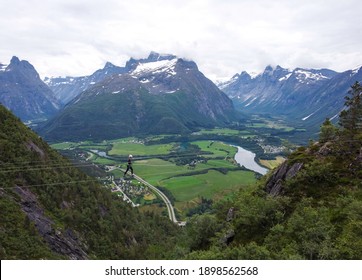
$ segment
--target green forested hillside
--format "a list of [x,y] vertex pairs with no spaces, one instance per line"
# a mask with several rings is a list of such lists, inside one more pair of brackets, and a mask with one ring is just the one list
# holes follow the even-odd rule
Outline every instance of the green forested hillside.
[[174,245],[173,239],[178,229],[165,218],[149,214],[142,214],[121,201],[118,197],[113,196],[109,190],[103,189],[95,179],[88,177],[72,166],[69,161],[53,150],[35,134],[25,126],[6,109],[0,105],[0,251],[0,259],[9,259],[67,258],[76,259],[132,259],[167,258]]
[[328,119],[322,126],[319,142],[310,143],[309,147],[302,147],[290,155],[288,160],[256,186],[241,190],[229,200],[219,204],[216,208],[216,214],[194,217],[195,222],[190,226],[199,238],[194,238],[194,250],[186,258],[209,259],[362,259],[362,102],[361,98],[362,88],[357,82],[346,99],[347,109],[340,114],[340,127],[334,127]]

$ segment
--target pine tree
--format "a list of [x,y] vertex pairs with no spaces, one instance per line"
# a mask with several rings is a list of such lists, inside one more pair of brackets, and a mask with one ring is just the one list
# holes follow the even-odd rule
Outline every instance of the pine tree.
[[351,141],[356,136],[362,132],[362,86],[357,81],[351,88],[348,94],[345,98],[345,103],[346,109],[341,112],[340,117],[340,124],[343,128],[343,132],[352,138]]
[[361,152],[362,138],[362,87],[357,81],[351,88],[348,94],[345,98],[345,107],[347,108],[340,113],[340,119],[339,124],[341,125],[340,138],[341,146],[341,150],[345,157],[349,155],[352,160]]
[[334,139],[337,131],[337,129],[332,123],[328,117],[323,123],[321,127],[319,138],[319,142],[324,143],[330,141]]

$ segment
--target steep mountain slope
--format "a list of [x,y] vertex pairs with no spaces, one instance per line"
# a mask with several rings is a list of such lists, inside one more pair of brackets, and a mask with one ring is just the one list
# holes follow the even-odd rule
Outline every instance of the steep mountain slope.
[[192,245],[195,250],[187,258],[208,259],[334,259],[362,260],[362,242],[360,236],[362,232],[362,132],[361,128],[362,124],[362,87],[356,85],[358,92],[354,95],[352,105],[340,115],[345,125],[340,128],[335,127],[328,121],[322,125],[320,141],[312,143],[307,147],[301,147],[290,155],[286,161],[262,179],[258,186],[242,189],[229,200],[219,204],[215,211],[200,217],[194,217],[188,224],[189,232],[199,232]]
[[0,102],[5,106],[11,110],[20,118],[25,121],[48,118],[54,115],[59,109],[60,105],[49,88],[42,82],[34,67],[28,61],[20,61],[15,55],[8,66],[1,65],[0,70]]
[[0,259],[133,259],[166,258],[174,246],[174,240],[169,239],[177,235],[177,227],[166,218],[150,214],[143,215],[122,201],[102,186],[93,178],[86,176],[44,142],[5,108],[0,104]]
[[263,113],[284,116],[290,121],[301,124],[309,128],[318,129],[318,124],[322,123],[325,118],[335,118],[343,108],[344,98],[349,88],[354,82],[362,80],[362,72],[361,68],[340,73],[325,69],[316,70],[314,69],[304,69],[298,68],[291,71],[278,66],[274,69],[268,66],[263,73],[253,78],[246,72],[236,75],[229,81],[218,85],[234,102],[236,106],[245,112],[254,113]]
[[344,106],[344,98],[352,85],[357,81],[360,82],[362,81],[362,67],[352,70],[346,71],[337,75],[331,79],[325,84],[321,88],[317,89],[307,102],[303,112],[296,114],[296,118],[301,119],[307,125],[315,126],[323,121],[327,117],[335,121],[337,121],[339,113],[343,110]]
[[107,62],[103,69],[99,69],[90,76],[76,77],[61,77],[45,78],[44,82],[45,82],[54,93],[56,97],[61,103],[63,106],[69,102],[82,92],[86,90],[93,85],[103,80],[108,76],[115,74],[121,74],[126,72],[126,68],[116,66],[109,62]]
[[137,134],[164,133],[184,133],[199,127],[208,127],[216,125],[223,125],[236,119],[236,115],[231,100],[200,72],[194,62],[184,60],[171,55],[163,56],[152,52],[147,59],[137,60],[131,59],[126,66],[128,73],[113,75],[98,83],[82,93],[65,107],[63,111],[55,118],[47,123],[41,132],[47,139],[54,140],[87,139],[87,138],[100,139],[122,137]]

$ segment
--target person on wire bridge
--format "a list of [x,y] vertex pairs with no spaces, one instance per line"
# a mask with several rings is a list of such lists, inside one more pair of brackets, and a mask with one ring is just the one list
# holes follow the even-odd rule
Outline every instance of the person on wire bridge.
[[132,178],[133,176],[133,174],[134,170],[133,172],[132,162],[133,156],[131,155],[129,155],[127,163],[127,168],[124,174],[124,178],[129,170],[131,171]]

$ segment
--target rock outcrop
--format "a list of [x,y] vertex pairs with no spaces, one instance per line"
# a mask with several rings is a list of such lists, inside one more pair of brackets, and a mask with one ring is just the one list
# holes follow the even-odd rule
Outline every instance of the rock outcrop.
[[48,244],[52,251],[59,254],[67,257],[74,260],[84,259],[88,258],[86,253],[81,247],[81,243],[75,232],[69,229],[64,230],[56,229],[54,226],[55,222],[45,215],[43,208],[39,205],[38,200],[35,194],[30,191],[29,188],[16,186],[15,191],[20,197],[21,208],[26,214],[30,221],[34,223],[37,229],[40,234]]
[[288,161],[285,161],[280,167],[276,169],[270,178],[267,182],[265,188],[266,192],[273,196],[275,196],[280,195],[283,191],[283,184],[287,178],[288,179],[294,177],[299,171],[303,167],[303,163],[295,163],[291,165],[290,166]]

